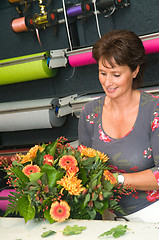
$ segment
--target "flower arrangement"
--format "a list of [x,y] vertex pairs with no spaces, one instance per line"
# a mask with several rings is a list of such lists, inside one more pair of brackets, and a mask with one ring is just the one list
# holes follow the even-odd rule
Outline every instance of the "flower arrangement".
[[11,163],[6,163],[5,159],[1,157],[0,161],[0,165],[7,174],[7,184],[12,187],[17,191],[9,195],[10,199],[5,216],[11,213],[16,213],[23,217],[24,217],[26,223],[27,221],[35,218],[42,218],[46,219],[51,223],[56,221],[61,222],[69,218],[76,219],[94,219],[97,213],[103,214],[105,209],[113,210],[123,212],[118,202],[122,194],[131,194],[134,189],[129,186],[123,188],[117,185],[117,173],[111,173],[112,167],[108,165],[108,156],[91,148],[80,146],[76,149],[70,146],[64,137],[61,137],[54,142],[48,144],[36,145],[29,150],[26,155],[18,154],[12,157]]

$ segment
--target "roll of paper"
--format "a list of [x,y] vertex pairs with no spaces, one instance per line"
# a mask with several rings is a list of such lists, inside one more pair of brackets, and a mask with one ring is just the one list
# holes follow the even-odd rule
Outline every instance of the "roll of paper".
[[145,40],[144,39],[143,43],[145,50],[146,54],[149,54],[159,52],[159,38],[153,38],[155,39]]
[[56,75],[57,71],[57,69],[49,69],[48,65],[47,64],[47,59],[38,59],[38,57],[42,56],[46,53],[39,53],[41,54],[27,55],[28,56],[14,58],[2,60],[0,62],[0,85],[10,84],[15,83],[27,81],[40,79],[52,77]]
[[[94,64],[97,63],[95,59],[92,56],[92,51],[90,50],[89,52],[83,53],[72,55],[69,56],[68,59],[69,64],[73,67],[77,67],[81,66]],[[156,53],[159,52],[159,38],[152,38],[154,39],[144,40],[142,41],[145,49],[146,54]]]
[[24,101],[11,102],[1,103],[0,106],[0,132],[15,131],[25,130],[38,129],[43,129],[55,127],[59,127],[63,125],[65,121],[66,117],[57,117],[55,111],[55,109],[53,109],[52,105],[55,107],[58,103],[58,99],[54,98],[49,98],[47,99],[32,100]]
[[0,114],[0,132],[17,131],[23,130],[40,129],[44,129],[49,128],[62,126],[65,120],[65,117],[60,118],[56,116],[53,110],[51,109],[43,109],[41,110],[31,111],[21,112],[17,112],[5,114]]
[[[10,195],[12,194],[12,192],[16,192],[16,190],[14,189],[5,189],[0,192],[0,197],[5,198],[9,197],[7,196]],[[6,211],[8,203],[9,204],[10,203],[9,200],[6,200],[0,199],[0,208],[2,211]]]
[[68,57],[69,64],[73,67],[75,67],[87,65],[93,64],[97,63],[95,59],[92,57],[92,53],[91,51],[89,52],[78,54],[72,55]]

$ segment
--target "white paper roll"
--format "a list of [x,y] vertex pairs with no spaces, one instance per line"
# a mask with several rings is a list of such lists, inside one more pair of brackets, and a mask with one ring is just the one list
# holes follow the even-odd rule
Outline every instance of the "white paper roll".
[[55,109],[52,108],[52,103],[54,107],[58,105],[58,99],[48,99],[33,100],[27,101],[11,102],[5,103],[1,103],[0,106],[0,132],[15,131],[25,130],[38,129],[42,129],[55,127],[59,127],[63,125],[65,121],[66,117],[57,117],[55,113]]
[[44,110],[40,110],[24,112],[18,112],[5,114],[1,114],[0,117],[0,132],[13,131],[25,130],[38,129],[42,129],[56,127],[62,126],[65,120],[65,116],[64,118],[58,118],[55,114],[53,110],[45,109]]

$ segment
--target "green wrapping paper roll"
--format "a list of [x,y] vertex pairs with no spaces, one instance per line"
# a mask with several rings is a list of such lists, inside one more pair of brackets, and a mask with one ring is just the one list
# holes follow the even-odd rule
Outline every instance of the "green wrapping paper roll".
[[28,81],[46,78],[53,77],[57,74],[57,69],[49,69],[48,65],[47,64],[47,59],[45,59],[45,54],[47,57],[48,53],[39,53],[37,54],[24,56],[22,57],[13,58],[2,60],[0,62],[0,85],[11,84],[15,83]]

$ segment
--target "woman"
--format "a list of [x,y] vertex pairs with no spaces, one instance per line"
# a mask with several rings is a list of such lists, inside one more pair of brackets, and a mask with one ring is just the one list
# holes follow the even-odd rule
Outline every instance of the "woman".
[[159,131],[159,98],[153,96],[145,92],[140,92],[137,88],[141,86],[143,77],[145,62],[145,51],[142,42],[138,36],[132,32],[125,30],[114,30],[107,33],[94,44],[92,53],[99,66],[99,79],[105,93],[101,98],[88,102],[82,110],[79,122],[79,140],[81,144],[103,152],[109,156],[109,164],[113,165],[118,173],[118,183],[125,185],[130,184],[136,186],[136,193],[129,196],[123,196],[120,202],[128,220],[135,221],[159,222]]

